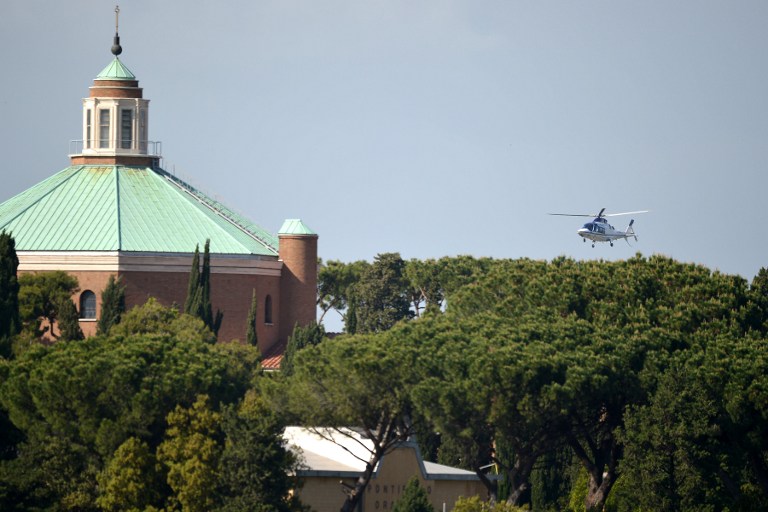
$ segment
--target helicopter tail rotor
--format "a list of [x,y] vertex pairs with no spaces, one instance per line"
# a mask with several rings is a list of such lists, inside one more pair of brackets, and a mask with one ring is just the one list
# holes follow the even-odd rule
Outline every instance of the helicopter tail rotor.
[[631,219],[629,224],[625,233],[626,234],[625,239],[628,243],[628,239],[630,235],[631,236],[635,239],[636,242],[638,240],[637,236],[633,228],[634,220],[635,219]]

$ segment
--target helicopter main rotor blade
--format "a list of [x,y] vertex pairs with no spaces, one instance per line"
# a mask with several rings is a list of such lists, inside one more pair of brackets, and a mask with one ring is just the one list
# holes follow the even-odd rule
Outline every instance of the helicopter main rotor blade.
[[586,217],[596,217],[596,215],[592,214],[576,214],[556,213],[548,213],[548,215],[559,216],[565,216]]
[[632,214],[647,213],[650,211],[648,210],[644,210],[640,211],[622,212],[620,213],[606,214],[602,215],[605,216],[603,217],[628,215]]

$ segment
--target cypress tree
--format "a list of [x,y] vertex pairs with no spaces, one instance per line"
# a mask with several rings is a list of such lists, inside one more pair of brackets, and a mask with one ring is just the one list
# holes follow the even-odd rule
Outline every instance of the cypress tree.
[[257,301],[256,290],[253,289],[251,306],[249,312],[247,322],[246,343],[254,347],[258,347],[258,341],[256,329]]
[[184,313],[194,316],[199,316],[200,302],[199,290],[200,276],[200,268],[199,245],[196,245],[189,277],[187,298],[184,307]]
[[212,310],[212,304],[210,298],[211,289],[210,266],[210,239],[207,239],[204,247],[203,266],[200,276],[200,312],[199,316],[212,331],[217,336],[223,318],[223,314],[218,308],[214,317]]
[[3,230],[0,234],[0,356],[9,357],[10,353],[11,338],[20,332],[21,326],[18,295],[19,291],[19,284],[17,279],[18,259],[15,249],[15,241],[10,234]]
[[210,298],[210,239],[205,242],[204,250],[202,272],[200,269],[199,246],[196,246],[189,281],[187,299],[185,303],[184,312],[193,316],[200,318],[213,333],[217,335],[223,319],[223,313],[219,310],[213,316]]
[[319,344],[325,337],[325,329],[323,325],[314,321],[305,327],[301,327],[297,323],[288,341],[281,363],[280,368],[283,373],[287,375],[292,374],[293,368],[293,359],[298,351],[308,346]]
[[125,311],[125,287],[120,285],[120,279],[115,279],[114,275],[111,275],[107,285],[102,292],[101,314],[98,322],[97,333],[107,335],[112,327],[120,322],[121,316]]
[[401,497],[397,501],[392,509],[393,512],[435,512],[434,508],[431,504],[426,490],[420,484],[418,478],[414,476],[409,480]]
[[210,240],[206,240],[204,248],[203,262],[202,271],[199,277],[199,283],[201,298],[201,302],[200,317],[210,328],[213,324],[213,318],[212,307],[210,299]]

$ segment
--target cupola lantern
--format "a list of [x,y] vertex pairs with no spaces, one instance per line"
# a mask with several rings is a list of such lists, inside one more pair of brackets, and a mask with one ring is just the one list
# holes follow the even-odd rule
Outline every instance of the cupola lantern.
[[74,142],[74,154],[69,155],[73,164],[105,164],[136,165],[154,167],[159,166],[160,150],[160,143],[148,140],[149,99],[143,99],[143,93],[134,74],[120,61],[119,56],[122,52],[118,30],[119,7],[116,7],[116,29],[111,51],[115,58],[99,73],[90,89],[89,97],[83,99],[83,117],[82,140]]

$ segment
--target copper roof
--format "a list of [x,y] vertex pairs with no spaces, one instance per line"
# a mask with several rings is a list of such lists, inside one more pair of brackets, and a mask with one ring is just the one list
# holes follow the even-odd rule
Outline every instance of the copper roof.
[[277,256],[279,243],[276,237],[199,191],[163,170],[144,167],[83,165],[69,167],[14,197],[0,204],[0,228],[13,233],[17,251],[103,251],[189,253],[209,239],[211,254]]

